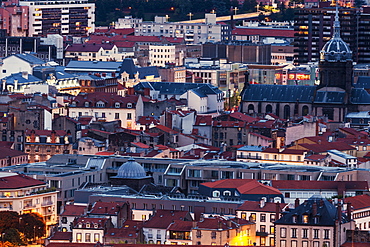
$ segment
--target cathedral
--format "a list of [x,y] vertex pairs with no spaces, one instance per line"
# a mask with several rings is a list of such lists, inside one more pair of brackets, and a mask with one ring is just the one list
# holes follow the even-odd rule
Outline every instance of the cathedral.
[[303,116],[307,115],[324,116],[336,122],[343,122],[346,114],[350,112],[367,111],[370,109],[370,84],[353,84],[353,67],[352,52],[347,44],[342,39],[340,35],[340,24],[337,7],[333,29],[333,36],[324,46],[320,52],[319,71],[319,78],[320,82],[318,86],[283,85],[249,84],[247,79],[241,95],[241,100],[240,111],[249,114],[263,114],[272,113],[284,119],[288,119],[294,116]]

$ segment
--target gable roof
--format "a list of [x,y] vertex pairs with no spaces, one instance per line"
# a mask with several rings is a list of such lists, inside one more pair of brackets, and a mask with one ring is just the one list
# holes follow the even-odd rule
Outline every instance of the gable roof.
[[122,202],[106,202],[98,201],[94,203],[92,208],[89,212],[89,215],[93,214],[94,215],[109,215],[113,216],[117,215],[122,206],[126,203]]
[[157,210],[153,216],[146,222],[144,223],[143,227],[146,228],[152,228],[167,229],[168,226],[175,220],[186,220],[187,217],[189,217],[189,212],[185,211],[169,210]]
[[[314,196],[304,202],[294,209],[290,211],[282,217],[275,222],[275,224],[288,225],[286,224],[293,225],[300,225],[304,224],[310,226],[308,225],[323,226],[334,226],[337,218],[339,218],[341,221],[343,223],[348,221],[343,214],[338,217],[338,211],[334,205],[324,198]],[[307,223],[303,223],[303,215],[308,215],[308,219]],[[315,215],[317,218],[318,222],[314,222]]]
[[161,93],[159,94],[168,95],[181,95],[185,93],[190,90],[194,90],[197,89],[196,92],[203,95],[214,94],[218,94],[223,92],[213,85],[200,83],[187,83],[165,82],[140,82],[134,86],[135,91],[140,91],[144,89],[144,88],[148,88],[151,90],[158,91]]
[[64,210],[63,211],[60,215],[61,216],[82,216],[84,214],[86,207],[84,206],[76,205],[72,204],[68,204],[64,206]]
[[24,53],[20,54],[14,54],[10,56],[14,56],[13,55],[25,61],[30,64],[34,65],[37,64],[42,65],[40,64],[45,64],[45,61],[44,61],[33,55],[29,53]]
[[223,180],[219,180],[214,182],[209,182],[201,183],[201,185],[206,187],[213,188],[223,188],[227,189],[227,188],[231,189],[232,188],[236,189],[242,194],[268,194],[281,195],[282,193],[277,189],[273,187],[265,185],[253,179],[227,179]]
[[313,102],[316,86],[287,85],[280,85],[258,84],[249,84],[243,92],[241,96],[243,101],[253,101],[276,102],[292,102],[309,103]]
[[344,201],[346,203],[351,203],[351,205],[353,208],[353,210],[357,210],[365,208],[369,208],[370,206],[370,195],[366,194],[362,194],[364,195],[361,195],[350,197],[345,198]]
[[31,187],[36,186],[46,185],[46,183],[32,178],[28,176],[24,175],[16,174],[17,173],[0,172],[0,190],[3,189],[15,189]]

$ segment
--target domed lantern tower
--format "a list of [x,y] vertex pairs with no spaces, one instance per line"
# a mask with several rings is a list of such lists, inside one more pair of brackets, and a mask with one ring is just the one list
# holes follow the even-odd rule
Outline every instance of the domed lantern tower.
[[340,88],[344,90],[348,94],[346,98],[346,103],[348,103],[349,95],[351,89],[352,83],[353,62],[352,57],[352,52],[349,47],[347,43],[343,41],[340,35],[340,25],[338,12],[338,7],[337,5],[335,19],[333,27],[334,31],[332,38],[326,43],[320,53],[319,71],[320,81],[318,88],[319,89],[326,87],[331,91],[335,88]]

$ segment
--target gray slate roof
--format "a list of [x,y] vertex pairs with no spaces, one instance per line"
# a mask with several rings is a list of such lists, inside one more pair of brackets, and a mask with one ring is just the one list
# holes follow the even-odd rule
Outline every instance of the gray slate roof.
[[161,93],[159,94],[170,95],[181,95],[185,93],[190,90],[191,90],[195,93],[201,97],[205,97],[204,95],[218,94],[223,92],[216,87],[210,84],[198,83],[186,83],[164,82],[142,82],[138,84],[134,86],[135,91],[139,91],[145,89],[143,88],[148,88],[151,90],[159,91]]
[[273,102],[293,102],[308,103],[312,103],[314,98],[316,86],[287,85],[280,85],[258,84],[251,84],[242,92],[242,101],[259,101],[264,102],[262,101]]
[[345,92],[341,92],[333,91],[335,92],[327,91],[318,91],[317,93],[316,91],[316,96],[314,102],[317,103],[322,103],[339,104],[344,104]]
[[34,65],[37,64],[45,64],[45,61],[44,61],[33,55],[28,53],[24,53],[20,54],[15,54],[13,55],[21,59],[22,59],[27,62]]
[[[275,224],[288,225],[304,225],[311,226],[309,225],[320,226],[335,226],[335,221],[338,217],[337,212],[337,208],[327,200],[318,196],[313,196],[297,207],[286,214],[281,218],[275,222]],[[308,223],[303,223],[303,215],[308,215],[309,220]],[[317,206],[317,213],[315,216],[312,208],[315,202]],[[343,213],[340,220],[344,223],[348,221]],[[314,216],[319,217],[316,225],[314,221]],[[298,217],[295,224],[292,217]]]
[[12,85],[14,84],[14,80],[18,80],[18,84],[38,83],[40,83],[44,82],[40,79],[36,77],[31,74],[28,74],[28,78],[25,78],[23,77],[21,72],[12,74],[11,75],[4,78],[2,78],[2,80],[6,80],[6,83],[10,85]]

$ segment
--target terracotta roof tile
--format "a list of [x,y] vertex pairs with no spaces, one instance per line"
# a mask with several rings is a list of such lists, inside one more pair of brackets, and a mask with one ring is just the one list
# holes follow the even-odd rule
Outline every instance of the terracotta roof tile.
[[167,229],[168,226],[175,220],[185,220],[188,216],[189,218],[189,212],[185,211],[165,210],[157,210],[153,216],[146,222],[144,224],[144,228],[152,228]]
[[346,203],[350,202],[354,210],[357,210],[365,208],[369,208],[370,206],[370,195],[366,194],[362,195],[361,195],[350,197],[345,198],[344,201]]
[[0,189],[14,189],[30,187],[44,185],[46,185],[45,182],[40,181],[32,178],[28,176],[19,174],[13,175],[8,176],[9,173],[1,172],[0,175]]
[[86,206],[75,205],[71,204],[73,205],[65,205],[64,208],[63,212],[59,215],[64,216],[82,216],[84,214],[86,207]]
[[[241,206],[236,209],[238,211],[244,211],[263,212],[268,212],[272,213],[277,211],[276,210],[277,203],[266,202],[264,206],[262,207],[260,206],[260,202],[258,201],[245,201]],[[280,212],[284,211],[282,210],[289,204],[283,203],[279,203],[280,211]]]

